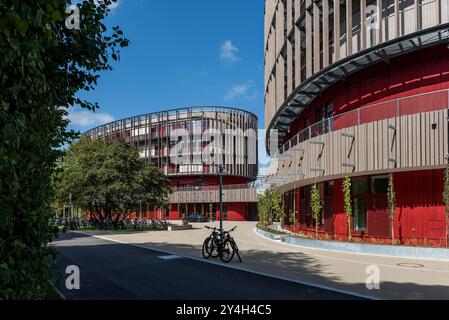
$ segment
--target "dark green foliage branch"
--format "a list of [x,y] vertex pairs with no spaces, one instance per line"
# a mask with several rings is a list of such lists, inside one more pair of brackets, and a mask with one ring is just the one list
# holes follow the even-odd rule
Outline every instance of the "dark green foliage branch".
[[56,179],[56,201],[59,207],[68,203],[70,196],[74,205],[92,214],[101,221],[108,219],[118,228],[119,222],[128,218],[130,213],[139,211],[140,204],[144,210],[147,206],[159,208],[166,206],[170,190],[168,178],[153,165],[147,165],[139,158],[139,154],[136,148],[121,141],[107,142],[82,139],[77,143],[73,144],[69,149],[61,164],[61,170],[58,171]]
[[75,132],[66,132],[67,120],[63,120],[69,106],[79,105],[84,108],[95,109],[98,105],[76,98],[75,94],[81,90],[93,90],[101,71],[111,70],[109,59],[118,59],[119,49],[128,45],[128,41],[121,36],[122,32],[116,26],[109,33],[103,22],[108,12],[109,0],[98,6],[91,0],[80,3],[81,20],[80,31],[70,30],[65,27],[67,0],[0,0],[0,190],[0,299],[37,299],[46,297],[47,281],[51,272],[48,256],[51,252],[47,246],[53,233],[48,224],[52,191],[50,177],[60,153],[59,147],[75,136]]

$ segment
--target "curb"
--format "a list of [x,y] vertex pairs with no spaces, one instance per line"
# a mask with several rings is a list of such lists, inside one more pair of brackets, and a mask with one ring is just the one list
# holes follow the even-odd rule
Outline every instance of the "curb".
[[332,241],[308,239],[299,238],[287,235],[280,235],[268,232],[255,226],[254,231],[259,235],[270,240],[276,241],[298,247],[302,247],[311,249],[324,250],[355,254],[360,254],[376,256],[429,260],[442,261],[449,261],[449,249],[400,246],[379,245],[369,244],[355,243]]
[[362,294],[356,292],[313,283],[298,280],[286,277],[256,271],[235,265],[231,265],[195,257],[190,256],[160,249],[161,248],[152,248],[148,246],[137,244],[129,243],[118,240],[110,239],[102,235],[102,236],[90,234],[79,231],[74,232],[80,234],[87,236],[93,237],[99,239],[139,248],[153,251],[171,255],[176,255],[180,257],[204,263],[212,264],[214,265],[254,274],[280,280],[320,289],[342,294],[350,296],[361,299],[370,300],[382,300],[384,299],[375,296]]

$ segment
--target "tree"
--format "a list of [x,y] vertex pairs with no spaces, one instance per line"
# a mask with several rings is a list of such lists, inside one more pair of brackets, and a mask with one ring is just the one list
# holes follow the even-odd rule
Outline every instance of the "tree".
[[297,222],[296,216],[296,212],[293,210],[291,210],[290,213],[289,217],[289,221],[293,231],[295,230]]
[[93,141],[84,138],[72,145],[67,152],[62,163],[56,186],[56,200],[60,205],[67,202],[70,196],[74,205],[93,215],[97,219],[101,221],[107,220],[112,221],[114,226],[118,228],[119,222],[129,217],[130,213],[137,212],[140,205],[161,208],[167,205],[167,197],[170,191],[168,181],[165,175],[152,165],[146,165],[139,157],[137,149],[118,140],[113,142]]
[[285,205],[283,200],[282,195],[279,189],[273,189],[271,192],[271,204],[273,215],[278,222],[280,223],[281,227],[283,227],[285,223],[285,219],[286,215],[285,210]]
[[389,213],[390,228],[391,232],[392,244],[394,245],[395,243],[394,230],[394,220],[396,205],[396,197],[394,189],[394,181],[393,174],[389,174],[388,187],[387,194],[387,198]]
[[321,199],[320,195],[319,190],[316,183],[312,186],[311,191],[311,202],[310,204],[312,212],[312,216],[314,220],[315,224],[315,233],[317,239],[318,237],[318,227],[320,222],[322,207]]
[[448,162],[444,171],[443,186],[443,195],[442,193],[443,202],[445,206],[445,212],[444,210],[445,216],[445,238],[446,248],[448,245],[448,241],[449,233],[448,235],[449,221],[449,159],[448,157]]
[[110,33],[103,22],[108,13],[109,0],[100,5],[95,4],[94,0],[84,1],[78,6],[81,18],[80,30],[70,30],[65,25],[65,13],[68,0],[2,0],[0,7],[0,178],[0,299],[37,299],[46,297],[48,280],[52,272],[48,257],[53,251],[47,246],[52,237],[53,231],[48,222],[51,215],[51,174],[61,153],[60,146],[75,137],[75,133],[66,131],[68,107],[78,105],[82,108],[95,109],[98,105],[75,97],[79,90],[93,90],[98,81],[100,72],[111,70],[110,59],[118,60],[119,49],[128,45],[128,40],[124,39],[120,28],[114,27]]
[[261,226],[266,227],[267,225],[267,208],[266,197],[267,191],[263,192],[265,193],[258,194],[257,198],[258,202],[258,212],[259,222]]
[[344,207],[346,215],[346,219],[348,231],[348,239],[350,242],[352,238],[351,229],[352,204],[351,193],[351,180],[349,176],[345,176],[343,180],[343,185]]

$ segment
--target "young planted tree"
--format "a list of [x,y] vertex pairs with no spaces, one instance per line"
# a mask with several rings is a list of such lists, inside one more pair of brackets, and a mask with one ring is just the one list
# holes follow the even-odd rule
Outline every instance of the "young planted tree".
[[213,211],[213,205],[211,202],[209,205],[210,220],[212,223],[213,219],[213,215],[215,214]]
[[259,222],[261,226],[266,227],[268,224],[268,205],[267,196],[268,190],[263,193],[259,194],[257,198],[258,200],[258,210]]
[[310,203],[312,214],[315,224],[315,231],[316,239],[318,239],[318,229],[320,222],[322,207],[321,199],[319,191],[317,184],[314,184],[311,189],[311,203]]
[[352,240],[351,225],[352,208],[351,191],[351,180],[349,176],[345,176],[343,180],[343,186],[344,206],[345,211],[348,233],[348,240],[350,241]]
[[446,247],[448,247],[448,241],[449,233],[448,235],[449,221],[449,162],[446,166],[444,173],[443,190],[443,200],[445,207],[445,237]]
[[285,224],[286,213],[285,212],[285,205],[283,200],[282,195],[278,188],[271,191],[271,198],[272,208],[273,214],[276,220],[280,223],[280,224],[282,228]]
[[56,182],[56,202],[65,203],[70,196],[74,204],[100,221],[112,221],[114,226],[118,227],[120,222],[128,218],[131,212],[137,212],[140,205],[147,207],[164,208],[167,203],[167,197],[170,191],[168,181],[165,175],[152,165],[145,165],[139,157],[137,149],[120,141],[108,142],[81,139],[78,143],[72,144],[64,158]]
[[74,132],[66,131],[68,108],[76,105],[82,108],[94,109],[98,105],[78,98],[77,93],[81,90],[94,90],[101,73],[112,69],[110,59],[118,60],[119,49],[128,45],[128,41],[122,37],[122,33],[116,26],[109,32],[104,23],[111,0],[103,0],[101,6],[93,0],[86,0],[78,5],[80,20],[79,29],[67,28],[65,12],[70,3],[66,0],[1,0],[0,7],[0,180],[0,299],[37,299],[46,297],[51,270],[49,256],[52,252],[48,245],[52,238],[52,228],[48,225],[51,214],[52,182],[51,176],[61,152],[61,146],[74,137]]
[[393,246],[395,244],[394,229],[394,220],[396,205],[396,197],[394,189],[394,181],[393,174],[389,174],[389,177],[387,195],[388,208],[391,236]]
[[291,210],[289,216],[289,221],[291,226],[293,230],[294,231],[296,227],[297,222],[296,218],[296,214],[295,211]]

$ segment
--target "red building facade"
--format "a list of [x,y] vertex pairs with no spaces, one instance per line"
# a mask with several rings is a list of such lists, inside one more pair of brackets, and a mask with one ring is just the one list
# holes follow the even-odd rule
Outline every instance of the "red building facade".
[[224,220],[237,221],[256,219],[256,190],[252,187],[257,175],[257,117],[251,113],[236,108],[218,107],[190,107],[186,108],[151,113],[121,120],[106,124],[88,131],[84,135],[92,139],[100,139],[106,141],[121,139],[137,148],[143,161],[156,166],[170,178],[172,192],[168,208],[151,208],[143,205],[141,211],[134,214],[132,218],[143,219],[157,219],[180,220],[193,215],[201,215],[213,221],[219,219],[219,174],[222,169],[223,191],[223,212]]
[[[314,234],[317,226],[319,237],[324,239],[347,240],[349,236],[347,218],[344,206],[343,177],[350,177],[352,215],[349,225],[354,241],[367,241],[375,243],[391,243],[393,235],[396,243],[412,245],[447,246],[447,222],[443,200],[444,169],[448,152],[448,128],[446,116],[449,105],[449,79],[448,18],[442,7],[448,4],[444,1],[438,7],[416,5],[412,2],[394,1],[392,6],[381,1],[371,3],[378,9],[380,20],[376,28],[369,28],[360,16],[370,3],[363,1],[323,1],[319,3],[308,1],[285,0],[266,3],[265,28],[266,32],[265,93],[266,122],[269,130],[275,130],[279,139],[276,145],[267,137],[267,148],[277,165],[267,180],[283,191],[287,215],[295,217],[296,224],[290,223],[287,228],[304,234]],[[311,188],[316,183],[318,187],[323,208],[318,223],[312,217],[310,198]],[[387,195],[391,180],[396,198],[393,220],[390,219]],[[405,8],[409,7],[414,16],[407,16]],[[407,21],[417,23],[410,28],[405,25]],[[279,27],[285,32],[277,32]]]

